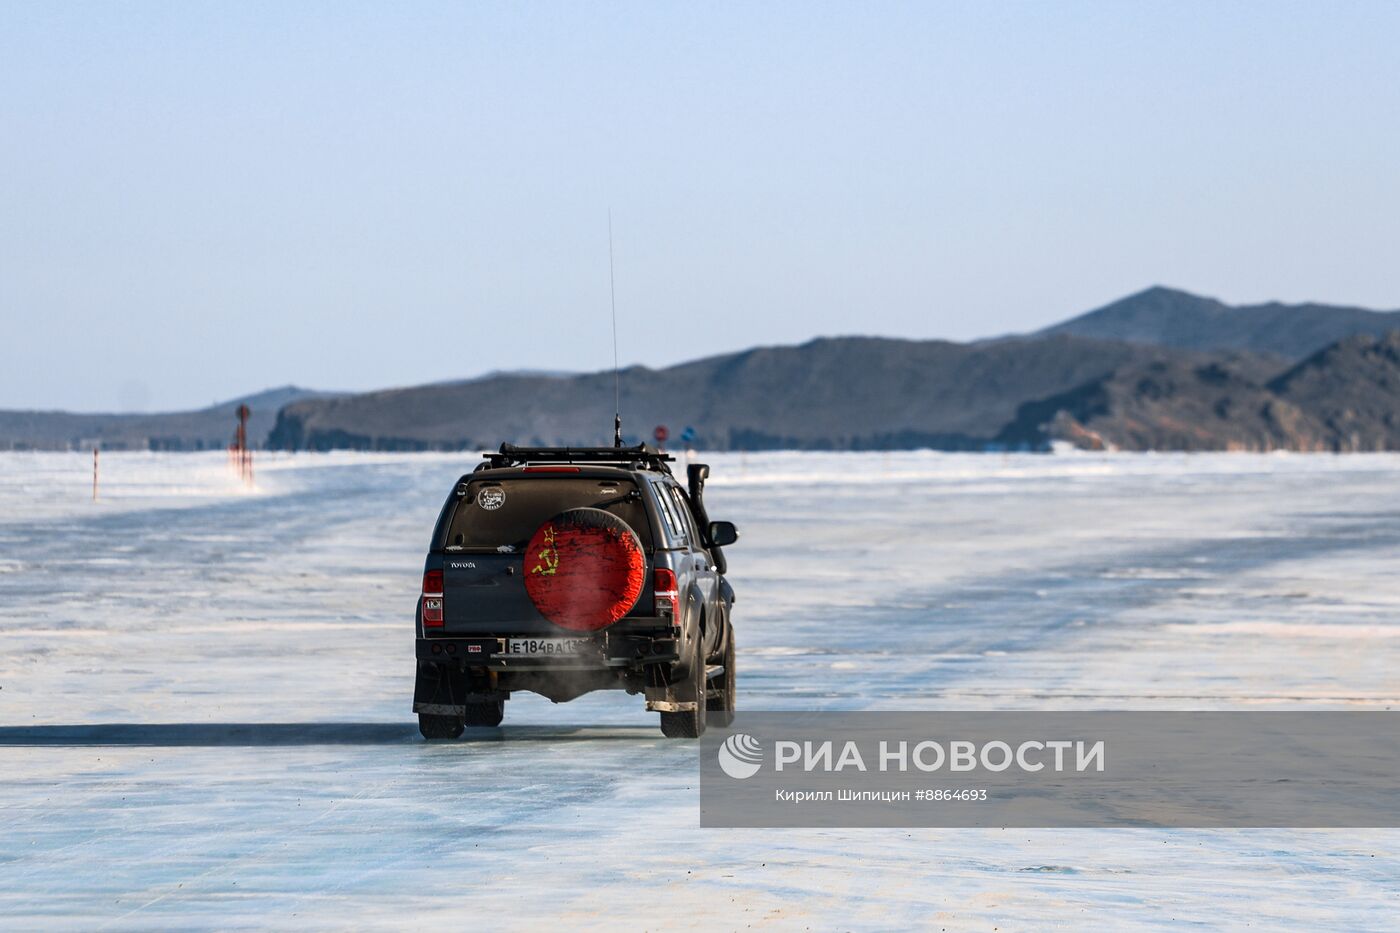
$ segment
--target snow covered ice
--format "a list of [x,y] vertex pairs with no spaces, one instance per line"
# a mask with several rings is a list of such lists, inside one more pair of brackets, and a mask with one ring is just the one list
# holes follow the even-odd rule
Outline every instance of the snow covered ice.
[[[1400,925],[1400,831],[1242,830],[699,830],[694,743],[665,740],[639,698],[608,691],[561,706],[521,694],[507,704],[505,725],[446,744],[424,744],[412,719],[413,611],[429,529],[453,480],[475,462],[465,455],[305,455],[260,457],[255,490],[244,490],[218,455],[103,454],[101,501],[90,502],[90,455],[0,454],[0,913],[6,927],[214,928],[455,926],[600,928],[874,928],[1216,927],[1374,929]],[[1400,456],[969,455],[921,453],[711,455],[710,514],[737,522],[744,538],[731,549],[742,709],[1393,709],[1400,694]]]

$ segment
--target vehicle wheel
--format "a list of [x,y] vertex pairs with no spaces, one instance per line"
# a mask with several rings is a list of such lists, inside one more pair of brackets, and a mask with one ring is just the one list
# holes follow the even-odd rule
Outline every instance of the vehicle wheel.
[[502,721],[504,712],[504,700],[498,700],[483,702],[469,702],[465,704],[465,725],[475,727],[498,727]]
[[721,727],[726,727],[733,722],[733,714],[736,708],[736,678],[735,658],[736,652],[732,628],[726,634],[726,647],[722,659],[724,671],[715,677],[708,686],[720,691],[720,696],[710,696],[706,703],[708,720]]
[[420,732],[425,739],[432,740],[454,739],[460,737],[464,730],[464,725],[460,717],[433,714],[419,713],[419,724]]
[[706,683],[702,641],[697,631],[696,640],[696,655],[693,661],[690,679],[696,699],[695,710],[659,713],[661,730],[667,738],[698,738],[704,731],[706,723],[706,704],[704,699]]

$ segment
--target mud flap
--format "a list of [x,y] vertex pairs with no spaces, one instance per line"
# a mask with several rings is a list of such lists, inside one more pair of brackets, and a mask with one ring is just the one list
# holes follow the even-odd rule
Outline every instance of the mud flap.
[[490,689],[490,685],[450,665],[419,661],[418,665],[413,708],[414,712],[434,715],[465,716],[467,702],[491,702],[508,699],[504,692]]
[[694,684],[692,678],[685,678],[683,681],[669,685],[645,686],[646,707],[648,711],[672,712],[693,711],[704,699],[695,695]]
[[463,715],[466,690],[465,673],[444,665],[435,664],[419,661],[417,671],[413,707],[414,712],[438,715]]

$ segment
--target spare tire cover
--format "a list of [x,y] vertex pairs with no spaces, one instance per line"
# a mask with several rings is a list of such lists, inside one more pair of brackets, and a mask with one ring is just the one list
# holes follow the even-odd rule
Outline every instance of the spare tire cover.
[[530,538],[525,557],[525,586],[530,599],[541,614],[556,625],[575,631],[597,631],[615,622],[632,609],[642,592],[645,574],[645,557],[637,535],[623,519],[601,509],[580,508],[562,512],[541,525]]

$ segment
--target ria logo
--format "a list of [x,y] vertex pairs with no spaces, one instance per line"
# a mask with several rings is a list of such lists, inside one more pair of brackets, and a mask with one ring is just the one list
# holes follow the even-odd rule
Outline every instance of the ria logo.
[[725,740],[720,747],[717,754],[719,765],[726,775],[732,778],[742,780],[751,777],[758,772],[762,764],[763,756],[762,746],[756,738],[744,733],[736,733]]

